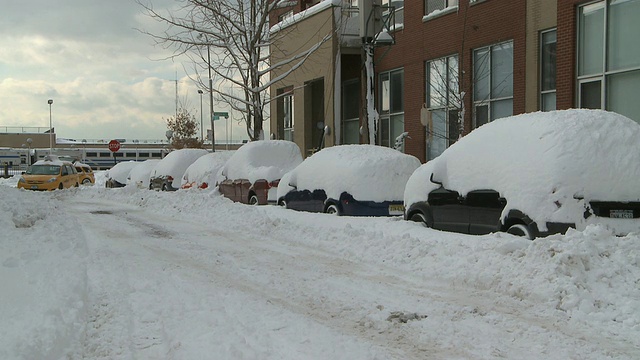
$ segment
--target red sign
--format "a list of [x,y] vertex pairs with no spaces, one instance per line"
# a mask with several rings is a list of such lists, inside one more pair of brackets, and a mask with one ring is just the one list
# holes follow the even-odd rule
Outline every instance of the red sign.
[[115,140],[111,140],[108,145],[110,151],[115,153],[116,152],[120,149],[121,145],[119,141]]

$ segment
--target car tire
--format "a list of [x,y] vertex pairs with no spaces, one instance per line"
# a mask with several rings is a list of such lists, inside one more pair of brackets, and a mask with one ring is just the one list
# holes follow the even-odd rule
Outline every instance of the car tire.
[[58,187],[59,191],[60,190],[64,189],[64,187],[62,183],[60,183]]
[[337,205],[333,204],[331,204],[327,206],[325,210],[325,213],[333,215],[340,216],[341,215]]
[[91,183],[91,180],[89,179],[84,179],[82,182],[83,185],[87,185]]
[[527,225],[521,224],[513,224],[515,225],[511,225],[507,230],[507,233],[518,236],[521,236],[526,238],[530,240],[534,240],[533,234],[531,230]]
[[280,200],[280,206],[281,206],[286,209],[287,209],[287,202],[284,200]]
[[409,220],[413,222],[417,222],[420,223],[426,227],[428,227],[427,219],[425,215],[423,213],[419,212],[415,212],[410,216]]
[[257,196],[257,195],[254,194],[250,196],[249,201],[249,205],[259,205],[259,200]]
[[77,181],[75,184],[76,189],[78,186],[79,188],[79,184]]
[[163,191],[167,191],[167,185],[165,184],[163,184],[161,190]]

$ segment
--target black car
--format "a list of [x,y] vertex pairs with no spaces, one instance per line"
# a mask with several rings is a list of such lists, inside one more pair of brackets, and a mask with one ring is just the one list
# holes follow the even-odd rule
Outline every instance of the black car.
[[619,234],[640,231],[640,188],[636,185],[640,174],[640,142],[640,124],[621,115],[599,110],[565,110],[526,114],[495,120],[476,129],[447,149],[438,157],[417,169],[408,181],[405,193],[405,219],[421,222],[434,229],[471,234],[484,234],[503,231],[531,239],[565,232],[572,227],[580,231],[593,224],[600,224]]

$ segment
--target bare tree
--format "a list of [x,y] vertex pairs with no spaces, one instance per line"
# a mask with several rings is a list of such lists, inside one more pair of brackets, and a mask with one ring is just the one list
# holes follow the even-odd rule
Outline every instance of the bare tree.
[[182,108],[177,111],[176,115],[165,120],[167,124],[167,128],[171,131],[171,138],[172,140],[171,145],[174,149],[191,148],[202,148],[203,143],[201,139],[195,138],[198,128],[198,123],[195,118],[188,110]]
[[[322,41],[276,64],[270,64],[268,51],[270,43],[269,13],[275,9],[293,6],[294,2],[283,0],[178,0],[180,7],[167,13],[162,13],[154,9],[152,4],[137,0],[151,18],[167,25],[167,29],[161,34],[143,31],[154,38],[158,44],[174,49],[174,56],[185,54],[193,60],[197,75],[196,80],[201,88],[211,90],[217,98],[225,103],[237,114],[241,114],[250,139],[255,140],[261,138],[264,118],[264,109],[268,103],[268,89],[271,84],[281,80],[303,64],[306,58],[330,38],[331,34],[327,35]],[[202,71],[212,73],[217,85],[213,86],[201,80],[206,77],[199,75]],[[276,69],[286,69],[278,78],[270,79],[269,74]]]

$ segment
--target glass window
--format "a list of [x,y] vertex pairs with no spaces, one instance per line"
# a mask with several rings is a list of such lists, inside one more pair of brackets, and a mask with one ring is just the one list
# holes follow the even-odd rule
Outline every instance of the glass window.
[[459,132],[459,110],[461,101],[459,92],[458,65],[458,56],[455,55],[426,62],[427,94],[427,107],[431,114],[431,123],[426,127],[427,135],[426,137],[427,159],[431,160],[438,156],[449,146],[457,140]]
[[604,45],[604,2],[602,2],[581,7],[579,14],[580,19],[579,24],[579,49],[578,54],[579,62],[578,71],[579,75],[587,75],[601,73],[603,70],[603,57],[602,57]]
[[640,0],[608,0],[592,3],[579,7],[578,12],[578,90],[579,106],[585,108],[605,109],[623,114],[630,118],[640,122],[640,106],[635,95],[640,85],[640,47],[636,45],[635,37],[640,30],[640,24],[637,20],[640,16]]
[[640,21],[638,21],[640,14],[640,1],[618,0],[611,0],[609,8],[609,19],[607,22],[609,28],[607,40],[609,49],[607,59],[609,70],[621,70],[640,66],[640,48],[637,37],[640,32]]
[[640,120],[640,103],[638,100],[638,90],[640,87],[640,71],[631,71],[612,75],[608,78],[607,100],[607,108],[612,111],[616,112],[636,120],[636,121]]
[[583,82],[580,87],[580,108],[595,109],[602,109],[601,98],[601,82],[599,81]]
[[540,109],[543,111],[550,111],[556,109],[556,55],[557,33],[555,29],[543,32],[540,35],[540,61],[541,75],[540,84],[541,94]]
[[509,116],[513,114],[513,41],[474,50],[474,72],[473,76],[474,96],[474,112],[475,126],[477,127],[487,122],[503,117]]
[[358,144],[360,141],[360,131],[359,133],[360,123],[359,119],[360,115],[360,81],[356,79],[345,82],[342,87],[342,131],[341,135],[342,139],[342,144]]
[[404,71],[401,69],[379,74],[379,95],[380,113],[379,128],[377,132],[378,144],[383,146],[392,147],[395,145],[395,139],[404,132]]
[[283,118],[284,138],[285,140],[294,141],[294,103],[293,94],[290,94],[283,97]]
[[427,15],[432,13],[436,11],[443,10],[447,8],[454,7],[458,6],[458,0],[425,0],[425,14]]

